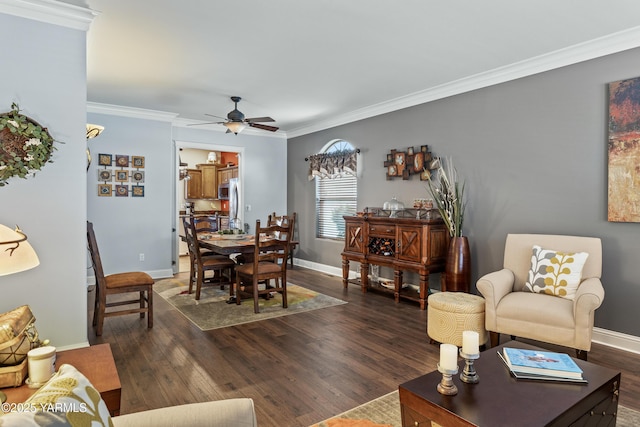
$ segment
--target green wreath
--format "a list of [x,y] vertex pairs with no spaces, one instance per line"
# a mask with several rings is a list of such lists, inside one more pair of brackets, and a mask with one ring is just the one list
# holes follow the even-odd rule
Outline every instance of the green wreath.
[[0,187],[7,185],[7,181],[14,176],[25,178],[39,170],[50,160],[53,149],[54,139],[45,128],[32,119],[20,113],[17,103],[12,103],[10,112],[0,114]]

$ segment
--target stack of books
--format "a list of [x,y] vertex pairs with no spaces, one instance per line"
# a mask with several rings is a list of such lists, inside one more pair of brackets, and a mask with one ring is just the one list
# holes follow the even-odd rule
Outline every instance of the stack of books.
[[513,376],[518,379],[526,379],[584,383],[588,382],[583,377],[583,371],[568,354],[539,350],[533,350],[504,347],[502,353],[498,352],[498,354],[508,368]]

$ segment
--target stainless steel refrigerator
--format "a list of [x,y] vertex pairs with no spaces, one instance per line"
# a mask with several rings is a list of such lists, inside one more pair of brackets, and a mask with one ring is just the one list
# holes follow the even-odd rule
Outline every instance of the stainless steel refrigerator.
[[240,209],[240,183],[238,178],[229,179],[229,224],[230,228],[238,228],[242,229],[242,220],[240,217],[241,210]]

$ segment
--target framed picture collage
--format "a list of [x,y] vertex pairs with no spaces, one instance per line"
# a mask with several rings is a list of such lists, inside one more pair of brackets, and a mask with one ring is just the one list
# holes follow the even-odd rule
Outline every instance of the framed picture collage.
[[144,182],[145,184],[145,157],[141,156],[134,156],[118,154],[114,155],[101,153],[98,157],[98,163],[99,169],[97,170],[98,190],[98,196],[103,197],[144,197],[145,193]]

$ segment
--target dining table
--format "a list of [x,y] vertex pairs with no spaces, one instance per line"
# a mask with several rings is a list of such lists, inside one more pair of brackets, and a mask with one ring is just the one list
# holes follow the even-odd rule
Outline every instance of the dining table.
[[[205,232],[197,233],[198,245],[202,248],[207,249],[216,253],[224,255],[242,254],[234,260],[238,263],[252,262],[255,249],[255,234],[225,234]],[[232,294],[226,302],[230,304],[236,302],[236,296]],[[273,236],[262,236],[261,241],[275,240]],[[260,247],[268,250],[268,247]]]
[[248,254],[253,253],[255,248],[255,235],[251,234],[224,234],[203,232],[197,234],[198,243],[200,247],[223,255],[227,255],[239,253]]
[[[209,250],[218,254],[226,255],[237,254],[244,254],[253,255],[255,247],[255,234],[221,234],[217,232],[199,232],[197,235],[198,243],[201,248]],[[299,243],[297,242],[290,242],[290,252]],[[272,239],[272,237],[263,237],[267,240]],[[245,261],[251,259],[251,257],[245,257]],[[293,257],[290,257],[291,261],[293,268]],[[180,237],[184,240],[183,236]]]

